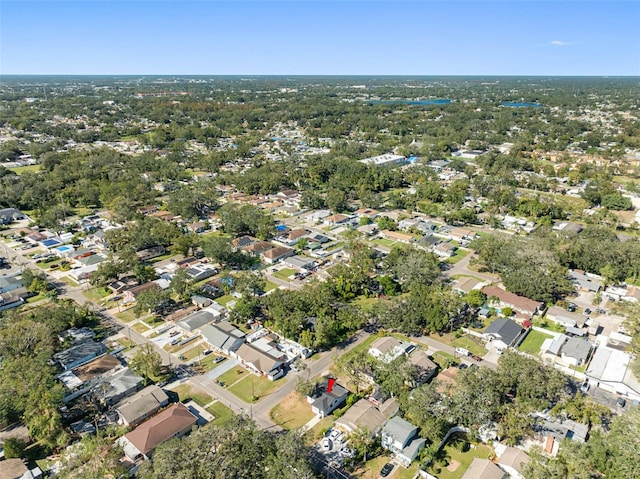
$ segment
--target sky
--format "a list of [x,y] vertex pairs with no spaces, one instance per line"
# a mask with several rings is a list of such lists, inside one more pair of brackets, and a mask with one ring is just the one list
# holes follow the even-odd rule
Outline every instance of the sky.
[[640,1],[594,1],[562,0],[529,2],[517,0],[471,1],[446,0],[310,1],[222,1],[210,0],[188,1],[167,0],[123,1],[96,0],[74,1],[0,1],[0,74],[173,75],[584,75],[640,75]]

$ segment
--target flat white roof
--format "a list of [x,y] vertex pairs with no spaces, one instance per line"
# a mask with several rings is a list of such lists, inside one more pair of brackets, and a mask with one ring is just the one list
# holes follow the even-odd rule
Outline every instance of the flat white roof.
[[604,382],[617,382],[622,383],[631,359],[627,353],[606,347],[598,347],[593,356],[590,365],[586,371],[586,375]]

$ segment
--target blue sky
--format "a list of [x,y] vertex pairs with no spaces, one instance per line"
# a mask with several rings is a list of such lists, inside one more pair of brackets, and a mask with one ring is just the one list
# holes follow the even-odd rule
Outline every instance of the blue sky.
[[344,1],[168,1],[12,1],[0,0],[0,74],[187,74],[412,75],[640,75],[640,1],[554,1],[550,2],[504,1]]

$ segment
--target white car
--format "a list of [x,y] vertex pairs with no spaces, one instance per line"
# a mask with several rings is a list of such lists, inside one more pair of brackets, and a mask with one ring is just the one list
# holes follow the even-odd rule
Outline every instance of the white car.
[[324,438],[322,441],[322,445],[325,450],[331,450],[333,446],[331,439],[327,438]]
[[337,441],[341,436],[341,432],[338,430],[334,429],[330,432],[329,436],[333,441]]

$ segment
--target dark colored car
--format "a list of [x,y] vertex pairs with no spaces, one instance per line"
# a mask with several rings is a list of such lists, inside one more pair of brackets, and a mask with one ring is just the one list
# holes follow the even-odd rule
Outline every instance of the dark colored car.
[[471,355],[472,359],[479,362],[482,361],[482,357],[481,357],[477,355]]
[[626,405],[626,400],[623,398],[618,398],[617,403],[618,406],[622,408],[624,408]]
[[386,477],[390,474],[394,467],[395,466],[391,463],[386,463],[382,468],[380,472],[380,476],[382,477]]

